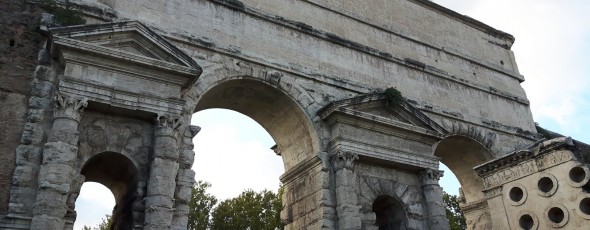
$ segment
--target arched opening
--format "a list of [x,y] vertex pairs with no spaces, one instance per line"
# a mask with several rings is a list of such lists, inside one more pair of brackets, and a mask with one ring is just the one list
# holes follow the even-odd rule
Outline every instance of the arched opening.
[[[285,171],[281,157],[276,155],[270,148],[276,144],[267,131],[252,119],[237,112],[225,109],[208,109],[194,114],[191,123],[202,128],[198,135],[194,139],[196,156],[193,168],[196,175],[196,179],[211,183],[211,187],[207,190],[216,197],[219,201],[238,196],[245,189],[251,189],[257,191],[267,190],[276,192],[280,185],[279,176]],[[239,173],[227,173],[228,169]]]
[[95,182],[103,185],[110,190],[114,197],[115,201],[115,206],[112,212],[113,229],[132,229],[134,225],[133,204],[136,199],[136,192],[139,175],[135,165],[126,157],[121,154],[112,152],[103,152],[92,157],[86,162],[82,168],[81,173],[85,178],[85,182]]
[[[280,218],[288,225],[299,219],[308,218],[312,213],[293,213],[292,207],[299,202],[303,202],[301,197],[318,200],[314,197],[322,193],[321,183],[311,183],[303,185],[300,181],[319,178],[318,174],[325,173],[313,165],[313,171],[303,175],[292,176],[306,170],[311,164],[298,164],[318,160],[319,143],[315,128],[304,106],[305,102],[301,101],[301,91],[297,91],[293,85],[274,84],[248,77],[235,77],[212,83],[205,80],[196,93],[197,98],[194,113],[210,109],[226,109],[242,114],[260,125],[270,137],[270,141],[265,144],[264,149],[272,148],[273,152],[265,152],[276,159],[281,159],[281,166],[285,173],[280,176],[284,187],[284,193],[281,197],[282,203],[281,209],[289,214]],[[240,160],[243,156],[224,159],[225,163],[230,161],[246,165],[251,169],[269,167],[263,162],[254,162],[250,160]],[[208,128],[198,122],[193,125],[202,126],[202,133],[198,134],[194,143],[196,150],[201,144],[198,139]],[[210,167],[225,167],[224,161],[220,163],[212,162],[201,162],[206,164]],[[195,161],[200,161],[199,156],[208,154],[196,151]],[[229,175],[230,179],[236,184],[244,182]],[[198,173],[201,169],[195,168],[197,178],[201,178]],[[266,180],[261,177],[254,180]],[[218,145],[228,145],[222,142]],[[212,182],[212,188],[217,186]],[[218,139],[224,140],[227,136]],[[234,152],[243,152],[239,149]],[[246,186],[241,189],[246,189],[250,186]],[[240,172],[232,169],[232,172]],[[280,178],[277,174],[274,178]]]
[[440,141],[436,147],[435,153],[434,155],[441,158],[441,162],[448,167],[457,178],[461,186],[462,194],[458,194],[463,197],[466,203],[475,202],[484,199],[483,188],[483,181],[476,173],[473,169],[476,166],[484,163],[492,159],[490,152],[482,145],[473,139],[463,136],[451,136]]
[[74,230],[78,230],[83,229],[84,226],[91,227],[99,226],[103,221],[107,220],[107,215],[111,217],[113,208],[115,205],[115,199],[110,190],[102,184],[93,182],[84,182],[75,203],[75,210],[77,215],[74,227]]
[[308,156],[317,153],[318,144],[314,129],[308,117],[298,104],[290,97],[278,89],[263,82],[251,79],[235,79],[222,82],[206,91],[202,96],[195,108],[195,112],[212,108],[219,108],[232,110],[243,114],[249,117],[261,125],[272,137],[276,143],[275,152],[282,156],[283,162],[286,170],[300,162]]
[[372,210],[375,214],[376,218],[375,224],[379,230],[405,230],[407,225],[406,220],[406,216],[404,208],[399,201],[397,201],[394,197],[387,195],[382,195],[377,197],[374,201],[372,205]]

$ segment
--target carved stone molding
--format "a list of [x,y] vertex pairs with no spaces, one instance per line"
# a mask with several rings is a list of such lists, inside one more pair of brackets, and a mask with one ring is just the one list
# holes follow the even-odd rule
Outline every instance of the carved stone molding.
[[178,128],[182,123],[180,117],[173,116],[167,115],[158,115],[155,120],[156,129],[155,131],[155,135],[158,136],[171,136],[176,138],[176,136]]
[[439,179],[443,176],[444,172],[443,171],[429,168],[426,169],[421,171],[420,174],[420,179],[423,185],[438,185],[438,183]]
[[332,163],[335,171],[337,171],[344,168],[348,169],[353,170],[354,166],[354,162],[359,159],[358,154],[350,152],[339,151],[332,155]]
[[87,98],[79,98],[64,94],[58,92],[54,98],[56,102],[56,107],[54,116],[62,118],[69,118],[79,122],[83,111],[87,107],[88,103]]

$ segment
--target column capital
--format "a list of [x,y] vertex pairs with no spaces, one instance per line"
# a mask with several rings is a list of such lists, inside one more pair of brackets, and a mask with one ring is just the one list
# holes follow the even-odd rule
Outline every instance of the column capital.
[[75,120],[79,122],[83,111],[87,107],[88,103],[87,98],[80,98],[65,94],[61,93],[57,93],[54,99],[56,103],[56,107],[54,117],[59,118],[57,117],[64,118],[69,118]]
[[358,154],[350,152],[340,151],[338,151],[332,155],[332,163],[335,171],[336,170],[337,171],[344,168],[348,169],[353,170],[354,166],[354,162],[359,159]]
[[435,169],[427,168],[420,172],[420,179],[423,185],[438,185],[438,182],[440,178],[444,175],[444,171]]
[[181,119],[177,116],[167,115],[161,115],[159,114],[155,119],[155,132],[156,136],[172,136],[176,138],[176,136],[178,128],[182,123]]

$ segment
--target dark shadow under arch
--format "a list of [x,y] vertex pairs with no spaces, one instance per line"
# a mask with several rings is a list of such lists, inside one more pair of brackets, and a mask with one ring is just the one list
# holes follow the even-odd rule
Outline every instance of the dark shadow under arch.
[[464,197],[467,203],[474,202],[484,199],[483,188],[484,190],[483,181],[476,173],[473,169],[476,166],[484,163],[492,159],[490,151],[477,141],[469,137],[458,135],[454,135],[445,138],[437,144],[434,155],[441,158],[441,162],[447,166],[455,175],[461,185]]
[[372,206],[372,210],[376,216],[376,220],[375,225],[378,226],[379,230],[403,230],[407,229],[407,216],[404,208],[401,202],[400,202],[393,197],[388,195],[379,195],[373,202]]
[[84,165],[80,173],[85,176],[85,182],[96,182],[101,184],[108,188],[114,195],[116,204],[113,211],[113,229],[132,229],[134,221],[133,218],[133,203],[137,197],[136,193],[139,175],[136,167],[131,160],[121,154],[112,152],[104,152],[91,157]]
[[277,152],[282,156],[286,171],[287,170],[307,157],[311,154],[317,153],[318,145],[317,136],[310,120],[304,111],[297,102],[279,89],[262,81],[244,77],[239,79],[234,79],[221,82],[204,92],[197,104],[194,112],[212,108],[219,108],[232,110],[243,114],[251,118],[261,125],[271,136],[275,141],[277,145]]

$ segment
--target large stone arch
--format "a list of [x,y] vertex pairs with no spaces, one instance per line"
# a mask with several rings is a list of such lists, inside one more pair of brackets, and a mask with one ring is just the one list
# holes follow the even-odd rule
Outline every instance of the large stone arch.
[[301,109],[299,104],[281,90],[267,83],[252,77],[235,77],[221,80],[204,91],[195,107],[195,112],[211,108],[221,108],[233,110],[239,112],[248,116],[260,124],[266,129],[275,141],[277,145],[276,152],[280,154],[283,158],[286,171],[304,159],[317,153],[319,149],[316,132],[307,114]]
[[215,76],[210,74],[199,79],[196,83],[190,94],[194,95],[195,101],[188,100],[189,104],[193,103],[192,111],[196,112],[211,108],[220,108],[232,110],[243,114],[253,119],[266,129],[278,146],[274,146],[275,153],[281,154],[286,172],[280,177],[285,189],[285,194],[283,198],[284,209],[280,217],[292,228],[298,228],[304,226],[315,229],[320,227],[332,216],[327,216],[330,203],[324,202],[331,195],[329,191],[329,176],[319,157],[322,148],[317,133],[319,122],[312,121],[314,116],[309,113],[314,102],[310,96],[286,75],[276,71],[252,71],[252,68],[245,68],[250,75],[236,74],[232,76]]
[[[435,145],[434,155],[440,158],[440,161],[448,167],[456,176],[461,186],[460,193],[460,203],[468,222],[481,222],[481,219],[485,220],[489,220],[489,213],[486,199],[483,192],[485,188],[482,178],[475,172],[474,167],[485,163],[493,159],[493,155],[488,148],[477,139],[471,136],[460,134],[455,134],[447,136]],[[486,145],[490,146],[491,142]]]

